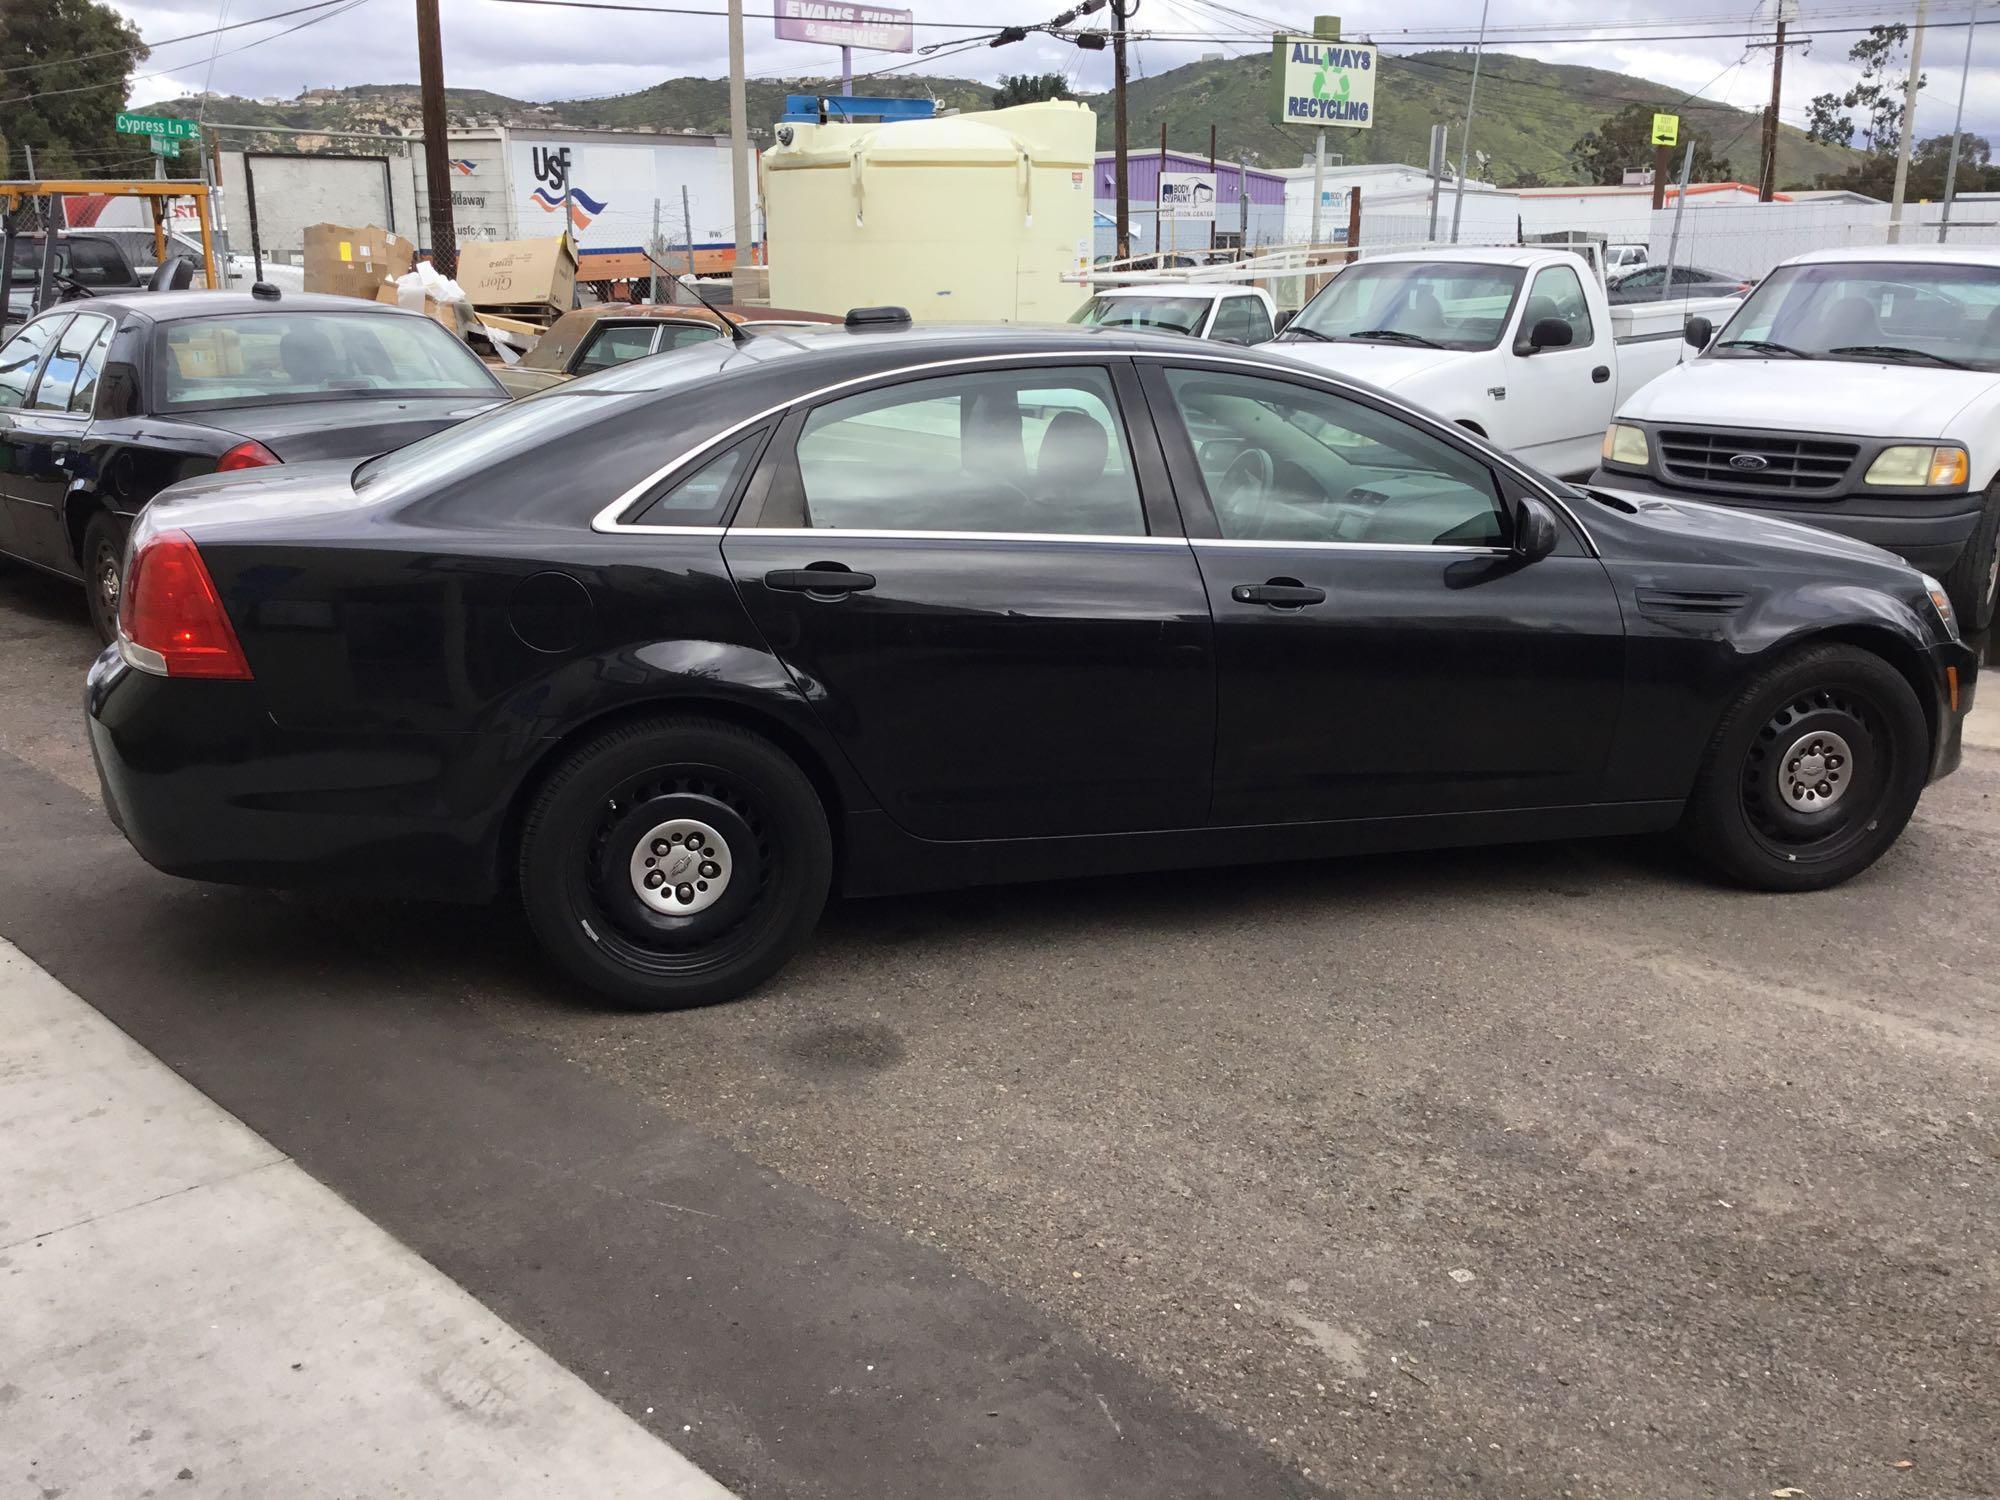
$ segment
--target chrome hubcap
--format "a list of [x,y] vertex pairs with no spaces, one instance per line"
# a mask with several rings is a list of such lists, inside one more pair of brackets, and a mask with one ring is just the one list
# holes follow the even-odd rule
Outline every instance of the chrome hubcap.
[[100,559],[100,586],[103,600],[114,613],[119,602],[120,590],[119,573],[115,559],[104,557]]
[[693,818],[678,818],[659,823],[637,841],[629,861],[630,880],[637,897],[651,910],[668,915],[685,916],[701,912],[716,902],[727,888],[732,872],[732,858],[726,841],[708,824]]
[[1827,811],[1842,798],[1853,781],[1852,753],[1848,742],[1840,735],[1827,730],[1815,730],[1798,737],[1778,760],[1776,771],[1777,790],[1781,803],[1795,812],[1809,815]]

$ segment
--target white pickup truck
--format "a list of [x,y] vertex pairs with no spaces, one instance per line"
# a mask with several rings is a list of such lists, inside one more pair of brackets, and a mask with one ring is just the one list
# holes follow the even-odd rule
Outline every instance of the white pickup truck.
[[1569,250],[1491,247],[1376,255],[1344,267],[1287,325],[1276,341],[1288,355],[1371,382],[1487,437],[1542,470],[1562,476],[1582,475],[1594,467],[1605,424],[1623,402],[1682,359],[1684,325],[1689,311],[1727,312],[1730,300],[1667,301],[1610,307],[1599,274],[1583,257]]
[[1983,630],[1993,621],[2000,571],[2000,246],[1886,246],[1819,251],[1784,262],[1741,301],[1717,334],[1706,319],[1690,319],[1686,337],[1702,353],[1622,403],[1606,435],[1594,484],[1752,510],[1870,541],[1939,576],[1965,632]]

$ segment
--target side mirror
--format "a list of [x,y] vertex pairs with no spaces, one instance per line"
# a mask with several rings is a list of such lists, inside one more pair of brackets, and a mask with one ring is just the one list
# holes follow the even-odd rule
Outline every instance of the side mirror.
[[1297,315],[1297,310],[1282,310],[1277,313],[1274,326],[1276,332],[1283,332]]
[[1700,314],[1688,317],[1684,326],[1684,339],[1687,344],[1698,350],[1705,349],[1712,337],[1714,330],[1710,319]]
[[1559,535],[1557,522],[1545,503],[1536,497],[1526,496],[1518,502],[1515,515],[1514,553],[1523,562],[1533,562],[1548,556],[1556,549]]
[[1550,317],[1538,320],[1532,327],[1528,335],[1526,353],[1534,353],[1545,349],[1565,347],[1572,343],[1574,335],[1571,326],[1563,319]]

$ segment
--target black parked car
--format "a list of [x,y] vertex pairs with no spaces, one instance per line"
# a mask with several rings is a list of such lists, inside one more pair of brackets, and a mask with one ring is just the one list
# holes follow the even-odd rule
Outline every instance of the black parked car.
[[133,517],[162,488],[190,475],[325,458],[360,458],[411,442],[506,398],[504,390],[470,350],[437,323],[417,313],[347,297],[279,296],[267,287],[261,293],[184,292],[101,298],[61,305],[10,331],[0,350],[0,553],[85,582],[93,617],[107,642],[114,635],[124,542]]
[[332,881],[466,899],[517,887],[541,944],[569,973],[624,1003],[659,1007],[735,995],[773,972],[807,937],[826,896],[1376,850],[1682,828],[1720,871],[1766,889],[1821,888],[1863,870],[1898,836],[1927,781],[1955,767],[1977,663],[1923,577],[1884,552],[1821,532],[1693,505],[1579,492],[1525,469],[1471,435],[1371,388],[1260,352],[1113,329],[925,329],[875,321],[847,330],[708,342],[580,379],[379,459],[193,480],[151,507],[136,533],[119,641],[91,670],[87,709],[109,809],[147,860],[188,877],[261,883]]
[[[1671,291],[1666,300],[1733,297],[1745,295],[1753,283],[1739,276],[1688,266],[1677,266],[1672,269]],[[1668,269],[1665,265],[1652,265],[1611,277],[1607,284],[1607,300],[1613,304],[1662,300],[1662,288],[1667,285]]]

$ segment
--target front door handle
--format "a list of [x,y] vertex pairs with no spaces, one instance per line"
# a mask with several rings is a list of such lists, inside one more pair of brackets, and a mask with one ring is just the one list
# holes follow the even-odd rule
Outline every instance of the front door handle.
[[864,591],[874,588],[877,580],[873,574],[857,572],[833,564],[817,564],[807,568],[769,571],[763,576],[766,587],[774,590],[829,596]]
[[1593,369],[1591,377],[1594,383],[1606,383],[1610,378],[1611,372],[1608,366],[1598,366]]
[[1237,585],[1230,591],[1234,602],[1294,609],[1324,602],[1327,596],[1323,589],[1301,584],[1298,580],[1286,578],[1274,578],[1261,585]]

